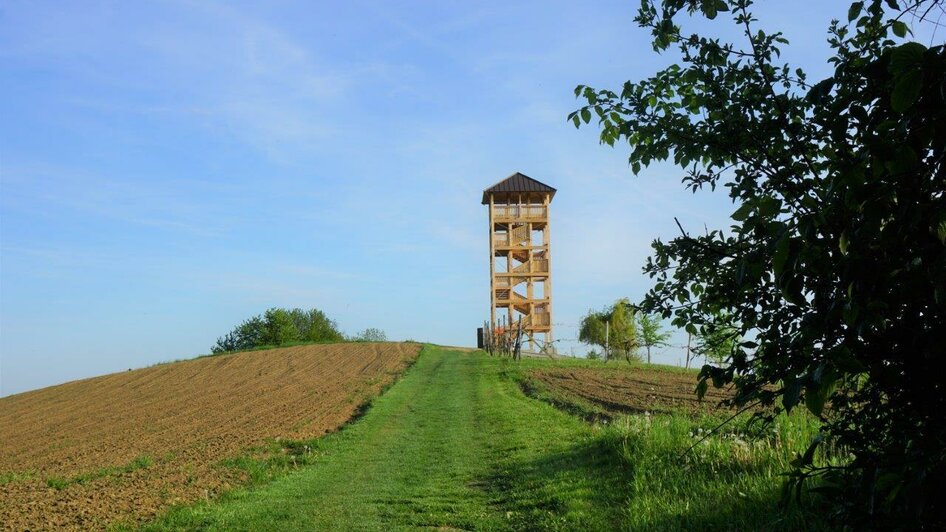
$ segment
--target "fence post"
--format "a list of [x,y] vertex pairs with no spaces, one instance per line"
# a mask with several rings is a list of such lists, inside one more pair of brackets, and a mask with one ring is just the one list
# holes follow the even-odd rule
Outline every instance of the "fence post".
[[522,328],[522,318],[520,315],[518,322],[516,338],[515,344],[514,359],[518,361],[521,360],[521,350]]
[[606,327],[605,350],[605,359],[606,363],[609,359],[610,361],[609,339],[609,321],[606,321]]
[[506,349],[506,340],[505,342],[506,335],[505,320],[505,316],[501,316],[500,319],[499,332],[498,330],[499,336],[498,342],[499,346],[499,352],[500,356],[505,355]]

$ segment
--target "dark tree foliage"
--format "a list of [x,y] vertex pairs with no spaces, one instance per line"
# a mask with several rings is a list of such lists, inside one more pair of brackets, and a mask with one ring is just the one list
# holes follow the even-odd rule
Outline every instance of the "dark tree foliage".
[[345,340],[343,334],[339,331],[336,323],[319,310],[315,309],[309,310],[270,308],[261,316],[255,316],[246,320],[218,340],[212,348],[212,353],[221,353],[255,348],[263,346],[275,346],[300,341],[323,342],[337,342]]
[[[697,334],[731,327],[735,338],[727,367],[704,366],[698,387],[734,385],[736,406],[762,405],[766,417],[802,404],[823,422],[823,433],[796,462],[788,488],[800,495],[803,479],[818,474],[819,490],[831,496],[848,520],[859,516],[880,525],[942,527],[946,499],[936,491],[946,483],[946,395],[943,370],[946,351],[946,54],[941,42],[931,47],[909,40],[908,22],[932,21],[944,11],[940,1],[873,0],[851,4],[845,22],[834,21],[828,30],[833,76],[816,82],[778,59],[784,36],[759,30],[748,0],[644,0],[635,21],[652,33],[655,51],[676,47],[682,60],[650,77],[614,91],[579,86],[575,92],[588,103],[569,117],[577,126],[598,117],[602,143],[628,142],[633,173],[655,161],[669,160],[685,170],[684,185],[693,191],[726,187],[736,207],[730,228],[690,235],[681,226],[678,238],[653,243],[654,252],[643,270],[656,281],[640,306],[644,312],[656,312]],[[729,15],[744,34],[740,44],[682,31],[678,23],[690,16],[714,18],[721,13]],[[816,446],[826,440],[850,452],[851,460],[830,465],[817,460]]]

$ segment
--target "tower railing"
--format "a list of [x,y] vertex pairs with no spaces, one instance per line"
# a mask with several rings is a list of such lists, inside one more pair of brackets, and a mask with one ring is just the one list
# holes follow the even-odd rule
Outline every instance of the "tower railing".
[[514,240],[511,242],[507,234],[495,235],[494,233],[493,240],[493,246],[500,247],[529,248],[535,248],[544,249],[546,245],[535,244],[524,239],[518,241]]
[[548,211],[546,207],[541,205],[493,205],[493,217],[500,218],[529,219],[543,219],[547,218]]

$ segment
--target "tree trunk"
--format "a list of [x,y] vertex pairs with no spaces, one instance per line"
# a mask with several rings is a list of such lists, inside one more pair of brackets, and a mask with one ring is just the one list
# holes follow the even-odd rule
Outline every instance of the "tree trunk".
[[610,359],[609,330],[609,322],[605,321],[606,326],[605,347],[605,361],[608,361]]

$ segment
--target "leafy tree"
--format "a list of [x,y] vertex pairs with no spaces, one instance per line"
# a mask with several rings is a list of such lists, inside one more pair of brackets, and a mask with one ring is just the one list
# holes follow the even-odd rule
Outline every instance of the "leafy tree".
[[218,338],[217,342],[211,349],[213,353],[221,353],[253,348],[263,344],[265,324],[260,316],[255,316],[246,320],[222,337]]
[[[691,234],[680,227],[680,236],[655,243],[644,270],[656,281],[640,306],[704,336],[721,311],[729,312],[741,340],[731,346],[729,367],[706,365],[697,390],[734,383],[736,406],[761,405],[767,418],[802,404],[823,421],[823,432],[794,464],[793,491],[811,474],[823,475],[822,492],[844,503],[849,519],[865,515],[878,526],[938,528],[946,524],[946,499],[934,495],[937,486],[946,485],[946,397],[942,378],[946,357],[946,57],[942,43],[929,48],[918,42],[904,42],[910,31],[904,20],[920,21],[944,9],[940,1],[867,0],[851,3],[846,24],[834,20],[828,30],[833,75],[815,83],[802,70],[779,62],[784,35],[760,30],[748,0],[643,0],[635,22],[652,33],[655,51],[676,47],[681,61],[616,91],[579,86],[575,92],[588,103],[569,116],[576,126],[598,117],[602,143],[628,142],[633,173],[656,161],[671,161],[683,170],[685,187],[693,191],[725,187],[736,206],[730,229]],[[727,12],[743,34],[739,44],[681,29],[690,16],[716,17]],[[829,440],[853,454],[848,463],[816,467],[816,445]]]
[[601,357],[606,363],[610,358],[610,353],[608,353],[607,330],[605,324],[608,320],[608,314],[604,311],[599,311],[589,310],[582,319],[578,327],[578,339],[587,344],[597,346],[601,348]]
[[266,345],[279,345],[295,341],[335,342],[344,340],[344,336],[339,331],[335,322],[327,317],[323,312],[316,309],[307,310],[297,309],[288,310],[271,308],[263,315],[249,318],[222,337],[218,338],[217,343],[212,348],[213,354],[254,348]]
[[315,309],[311,309],[308,314],[309,322],[308,328],[304,334],[305,339],[313,341],[340,342],[345,338],[340,331],[336,322],[332,320],[320,310]]
[[726,313],[721,313],[705,324],[698,335],[695,351],[698,355],[702,355],[708,362],[710,361],[717,365],[722,365],[726,363],[738,344],[741,340],[737,327],[732,324],[730,315]]
[[218,337],[216,344],[211,349],[212,353],[216,354],[235,351],[239,349],[237,337],[233,330],[222,337]]
[[295,308],[287,311],[291,319],[300,339],[305,339],[306,333],[308,330],[310,322],[309,317],[307,312],[300,308]]
[[284,309],[276,308],[270,308],[264,314],[263,318],[264,326],[263,339],[263,344],[268,345],[281,345],[286,343],[300,340],[301,336],[294,320],[291,312]]
[[344,337],[339,331],[336,322],[330,319],[321,311],[317,309],[311,309],[307,311],[298,308],[290,311],[294,322],[302,340],[320,342],[336,342],[343,341]]
[[579,326],[579,340],[584,343],[600,347],[602,350],[602,358],[606,361],[610,358],[606,348],[606,327],[607,315],[605,312],[589,310],[587,314],[582,319]]
[[639,343],[646,349],[647,363],[651,363],[651,349],[654,347],[660,347],[670,345],[666,342],[670,337],[670,333],[664,331],[659,317],[641,311],[638,315]]
[[628,361],[637,357],[636,352],[638,346],[637,342],[634,310],[626,299],[621,299],[611,306],[600,311],[590,311],[582,318],[579,329],[579,340],[585,343],[601,347],[606,361],[612,358],[612,352],[617,351],[621,352]]
[[612,307],[609,314],[610,330],[610,343],[624,355],[625,359],[629,362],[633,360],[640,360],[637,351],[639,346],[637,336],[637,329],[635,316],[636,312],[634,308],[627,299],[620,299]]
[[246,349],[265,344],[265,324],[261,316],[254,316],[244,321],[236,328],[235,332],[237,349]]
[[385,332],[383,330],[376,328],[367,328],[352,339],[356,341],[375,342],[383,342],[387,341]]

